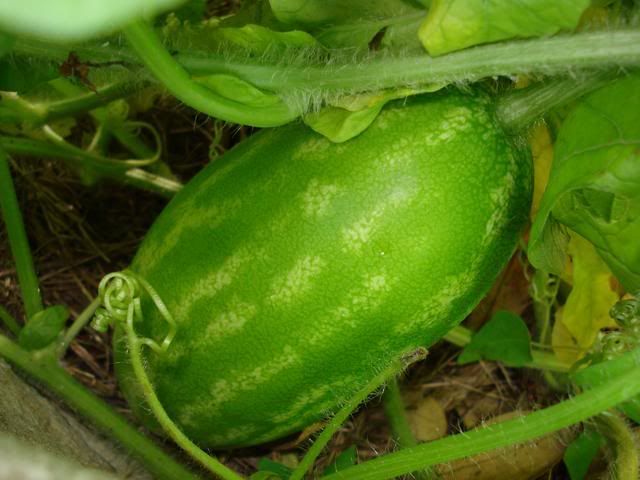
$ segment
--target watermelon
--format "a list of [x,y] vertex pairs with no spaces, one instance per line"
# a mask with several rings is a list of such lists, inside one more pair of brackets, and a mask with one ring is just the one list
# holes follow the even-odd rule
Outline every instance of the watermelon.
[[[300,123],[258,132],[201,171],[165,208],[146,236],[129,268],[154,287],[177,322],[177,334],[164,354],[145,349],[145,366],[158,396],[168,414],[191,439],[203,447],[225,448],[255,445],[288,435],[326,417],[390,362],[411,349],[430,346],[464,318],[481,299],[512,254],[528,214],[531,194],[531,161],[504,133],[494,118],[491,101],[481,95],[448,91],[389,104],[366,132],[343,144],[334,144]],[[132,407],[147,425],[153,425],[130,367],[122,332],[116,332],[116,371],[124,393]],[[162,341],[168,329],[149,298],[143,298],[144,319],[136,326],[139,335]]]

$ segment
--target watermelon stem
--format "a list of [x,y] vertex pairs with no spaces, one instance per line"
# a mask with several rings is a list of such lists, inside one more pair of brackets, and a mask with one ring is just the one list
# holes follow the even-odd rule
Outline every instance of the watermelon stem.
[[173,95],[188,105],[198,110],[214,117],[237,123],[259,127],[271,127],[285,124],[295,119],[300,113],[281,102],[267,106],[247,106],[239,102],[218,94],[192,79],[188,72],[180,65],[166,49],[152,27],[144,20],[137,20],[125,28],[124,32],[130,44],[150,71],[154,74]]
[[[399,448],[413,447],[418,444],[409,424],[406,414],[406,407],[402,396],[397,378],[392,378],[388,383],[383,395],[383,400],[384,410],[389,422]],[[412,472],[417,480],[426,480],[433,477],[433,473],[428,469],[416,472]]]
[[381,388],[404,371],[410,364],[426,357],[426,350],[422,349],[418,349],[409,353],[394,361],[371,379],[366,385],[350,398],[343,405],[329,421],[325,428],[314,442],[296,468],[293,472],[289,480],[301,480],[314,463],[331,438],[340,427],[359,405]]
[[611,462],[610,469],[613,474],[611,478],[622,480],[635,480],[639,478],[640,468],[640,451],[634,434],[625,421],[620,415],[613,412],[606,412],[594,418],[596,428],[606,439],[614,453],[614,457]]
[[36,274],[22,215],[20,211],[16,194],[9,167],[9,160],[4,150],[0,146],[0,211],[5,222],[9,243],[14,259],[23,300],[27,320],[43,309],[38,279]]
[[544,116],[546,112],[565,105],[596,89],[601,87],[615,79],[618,74],[618,71],[605,71],[603,72],[591,72],[575,77],[570,77],[537,83],[527,88],[515,90],[501,97],[498,101],[496,108],[496,117],[506,130],[513,132],[518,132],[527,128]]
[[[629,29],[588,32],[525,40],[507,41],[473,47],[433,58],[423,53],[392,53],[378,52],[355,57],[351,49],[324,51],[320,55],[311,51],[306,55],[298,49],[260,57],[248,55],[245,50],[227,49],[216,52],[194,52],[185,50],[169,53],[149,25],[138,22],[126,29],[127,38],[138,55],[122,45],[85,44],[72,46],[78,56],[96,61],[122,62],[132,66],[143,64],[179,99],[199,110],[225,120],[254,125],[272,126],[286,123],[301,113],[341,96],[381,90],[444,83],[460,84],[490,77],[521,75],[574,75],[579,72],[598,71],[613,68],[632,68],[640,66],[640,31]],[[266,108],[249,107],[222,97],[191,79],[191,75],[205,76],[220,73],[234,75],[258,88],[280,94],[285,102],[295,106],[290,110],[280,106],[275,113]],[[13,54],[61,62],[68,57],[70,47],[18,38],[13,47]]]
[[67,143],[58,145],[46,141],[26,138],[22,138],[0,135],[0,147],[12,154],[61,159],[72,168],[79,170],[88,168],[98,174],[144,190],[155,192],[167,197],[171,197],[182,188],[182,184],[172,179],[136,167],[132,168],[128,167],[124,164],[118,164],[118,160],[108,160],[109,163],[104,163],[105,158],[76,147]]
[[381,480],[390,479],[420,469],[535,439],[586,420],[640,394],[640,348],[630,353],[626,361],[630,368],[620,372],[620,362],[608,361],[598,365],[601,372],[610,371],[611,375],[606,375],[607,381],[593,388],[552,406],[515,419],[447,437],[443,439],[394,452],[324,477],[324,480]]

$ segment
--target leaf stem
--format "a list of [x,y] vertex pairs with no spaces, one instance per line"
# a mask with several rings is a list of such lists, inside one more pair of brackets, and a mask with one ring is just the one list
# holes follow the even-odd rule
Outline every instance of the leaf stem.
[[361,91],[433,83],[468,82],[492,76],[522,74],[534,74],[555,75],[573,73],[579,70],[640,66],[640,30],[617,30],[605,32],[592,32],[515,41],[503,42],[470,48],[433,58],[425,54],[394,56],[379,54],[355,64],[352,57],[322,65],[272,64],[251,63],[247,60],[230,60],[219,56],[201,55],[185,52],[176,54],[176,60],[192,73],[202,75],[220,72],[234,74],[258,87],[276,91],[325,89],[331,91]]
[[211,116],[232,122],[259,127],[271,127],[280,125],[290,122],[300,114],[281,102],[272,106],[260,107],[256,106],[248,107],[237,101],[221,96],[192,80],[191,76],[184,69],[163,46],[161,41],[151,26],[145,20],[138,20],[123,29],[129,43],[149,70],[154,74],[171,93],[186,104]]
[[32,104],[12,93],[2,92],[2,103],[6,112],[3,120],[22,121],[26,121],[37,125],[46,123],[64,117],[71,116],[98,108],[118,99],[125,97],[145,87],[148,83],[143,81],[124,80],[107,86],[92,92],[82,92],[76,96],[48,103],[40,103]]
[[488,426],[382,456],[364,463],[324,477],[324,480],[387,480],[423,468],[507,446],[531,440],[580,422],[608,409],[640,393],[640,377],[637,372],[640,367],[640,349],[633,356],[635,368],[619,376],[611,377],[608,382],[555,405],[532,413],[527,416]]
[[12,334],[17,337],[21,331],[21,327],[16,320],[4,307],[0,305],[0,319]]
[[100,305],[100,299],[96,298],[82,311],[66,331],[62,339],[57,347],[57,354],[58,358],[62,358],[65,354],[70,344],[78,334],[91,320],[95,311]]
[[61,367],[50,361],[50,356],[40,358],[23,350],[5,336],[0,335],[0,356],[4,357],[32,376],[46,385],[80,413],[89,419],[105,433],[117,439],[127,450],[144,462],[148,470],[159,479],[174,480],[174,479],[197,480],[197,476],[178,463],[103,402],[88,391],[67,374]]
[[[401,394],[398,380],[394,377],[388,382],[382,397],[383,401],[384,410],[399,448],[413,447],[418,444],[414,436],[407,418],[405,404]],[[412,472],[417,480],[425,480],[431,478],[431,472],[423,470],[418,472]]]
[[613,480],[636,480],[640,478],[639,459],[640,452],[633,433],[623,419],[617,414],[606,412],[593,419],[598,431],[604,435],[612,449],[615,453],[615,457],[610,468]]
[[77,96],[50,103],[44,106],[45,113],[40,122],[46,123],[54,119],[73,115],[84,112],[87,112],[106,105],[111,102],[128,96],[148,86],[148,83],[140,80],[124,80],[104,87],[93,92],[81,94]]
[[508,131],[517,132],[523,130],[539,119],[549,110],[565,105],[589,92],[601,87],[612,81],[619,72],[605,71],[603,72],[589,72],[576,78],[566,78],[550,81],[545,81],[520,90],[515,90],[499,99],[496,109],[496,116],[498,120]]
[[95,170],[100,175],[140,188],[156,192],[169,198],[182,188],[182,184],[176,181],[147,171],[140,168],[131,168],[121,162],[96,155],[70,145],[61,145],[39,140],[4,136],[0,136],[0,147],[13,154],[19,154],[37,156],[58,158],[64,161],[74,168],[81,168],[88,167]]
[[397,379],[393,378],[388,382],[383,395],[383,402],[385,413],[388,419],[395,438],[399,447],[411,447],[418,444],[412,432],[406,416],[404,400],[401,395]]
[[[616,68],[631,68],[640,66],[640,31],[628,29],[595,32],[502,42],[474,47],[433,58],[423,53],[396,56],[380,52],[355,62],[352,53],[339,53],[329,61],[318,63],[313,60],[301,60],[300,52],[293,52],[294,57],[258,58],[226,52],[205,52],[179,51],[172,57],[166,51],[155,59],[161,45],[156,36],[148,47],[144,44],[149,38],[147,26],[139,44],[145,52],[154,53],[154,57],[143,61],[155,64],[153,72],[168,88],[178,88],[192,100],[197,98],[198,102],[188,102],[176,95],[187,104],[197,105],[210,94],[199,90],[192,92],[186,91],[191,79],[183,69],[194,75],[225,73],[237,76],[259,88],[289,94],[298,92],[349,93],[427,84],[471,82],[486,77],[525,74],[559,75],[574,74],[581,70],[598,70]],[[126,48],[91,44],[72,47],[79,56],[100,61],[121,61],[138,66],[143,60]],[[69,47],[60,46],[18,39],[13,49],[14,54],[53,59],[63,61],[68,55]],[[163,75],[161,66],[170,66],[169,75]],[[135,33],[135,26],[127,34]]]
[[407,366],[411,362],[423,357],[427,353],[419,350],[417,354],[395,360],[371,379],[366,385],[350,398],[345,403],[329,421],[324,429],[313,443],[299,464],[290,476],[289,480],[301,480],[312,466],[333,435],[358,406],[377,390],[386,384],[389,380],[394,378],[402,372]]
[[5,222],[9,242],[15,263],[27,319],[39,312],[43,308],[38,281],[25,229],[9,167],[8,158],[4,150],[0,145],[0,209]]
[[[571,366],[561,361],[554,355],[532,347],[532,355],[533,361],[524,365],[527,368],[546,370],[563,373],[568,372]],[[457,326],[448,332],[443,339],[459,347],[463,347],[470,343],[473,332],[462,326]]]

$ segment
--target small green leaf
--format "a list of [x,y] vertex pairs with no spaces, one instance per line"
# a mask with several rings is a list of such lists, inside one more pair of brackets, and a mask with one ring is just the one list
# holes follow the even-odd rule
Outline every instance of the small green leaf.
[[503,362],[509,366],[520,367],[532,361],[529,331],[521,317],[506,311],[498,311],[493,316],[472,338],[470,343],[464,348],[458,359],[459,363],[464,364],[483,359]]
[[315,131],[323,135],[333,142],[338,143],[344,142],[358,135],[368,128],[378,115],[386,103],[392,100],[427,92],[433,92],[441,89],[444,85],[433,85],[418,89],[399,89],[344,97],[334,102],[320,111],[305,115],[303,119],[305,123]]
[[341,0],[269,0],[272,10],[277,19],[286,24],[301,26],[308,28],[318,27],[328,25],[338,25],[357,22],[369,18],[381,18],[393,16],[413,8],[410,3],[402,0],[352,0],[348,2]]
[[598,433],[592,430],[587,430],[577,437],[567,448],[564,455],[564,461],[570,476],[571,480],[581,480],[585,478],[591,464],[604,442],[604,438]]
[[561,229],[570,228],[594,244],[599,254],[627,290],[632,292],[640,287],[640,175],[640,75],[634,74],[623,78],[587,96],[569,115],[559,130],[549,183],[541,201],[539,212],[532,226],[528,253],[530,261],[538,268],[559,274],[563,271],[567,236]]
[[323,475],[328,475],[343,470],[356,464],[357,460],[357,450],[354,444],[342,452],[340,454],[331,465],[330,465],[324,470]]
[[221,74],[216,74],[205,77],[198,77],[194,79],[199,83],[221,96],[249,106],[258,107],[265,107],[274,105],[283,101],[278,96],[272,93],[262,91],[245,81],[231,75]]
[[314,47],[319,46],[315,38],[311,35],[303,31],[295,30],[281,32],[272,30],[263,26],[250,24],[239,28],[230,28],[224,27],[215,29],[215,35],[221,39],[227,41],[254,53],[262,53],[268,50],[272,51],[279,48],[291,48]]
[[69,317],[69,313],[67,308],[60,305],[47,308],[39,312],[32,317],[22,329],[18,338],[18,343],[27,350],[38,350],[46,347],[56,340],[64,328],[66,322]]
[[590,0],[576,0],[569,2],[556,2],[548,0],[524,0],[517,2],[506,0],[496,0],[489,2],[482,0],[433,0],[428,15],[419,31],[419,36],[424,46],[431,56],[435,56],[477,45],[517,37],[545,36],[554,34],[561,30],[572,30],[576,28],[583,12],[590,4]]

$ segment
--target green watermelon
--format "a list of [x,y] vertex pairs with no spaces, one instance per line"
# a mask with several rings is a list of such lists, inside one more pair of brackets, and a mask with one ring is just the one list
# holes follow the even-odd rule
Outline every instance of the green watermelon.
[[[514,146],[495,121],[490,103],[485,97],[448,91],[391,103],[365,132],[346,143],[334,144],[301,124],[260,131],[205,168],[170,202],[148,233],[129,268],[154,286],[178,323],[178,332],[165,354],[144,350],[147,370],[166,412],[191,439],[204,447],[226,448],[259,444],[290,434],[324,418],[396,357],[410,349],[433,344],[470,312],[488,289],[513,252],[529,211],[532,178],[529,158]],[[116,334],[116,367],[121,386],[135,412],[152,425],[127,359],[121,332]],[[136,326],[138,333],[161,341],[168,328],[148,298],[143,300],[144,321]]]

